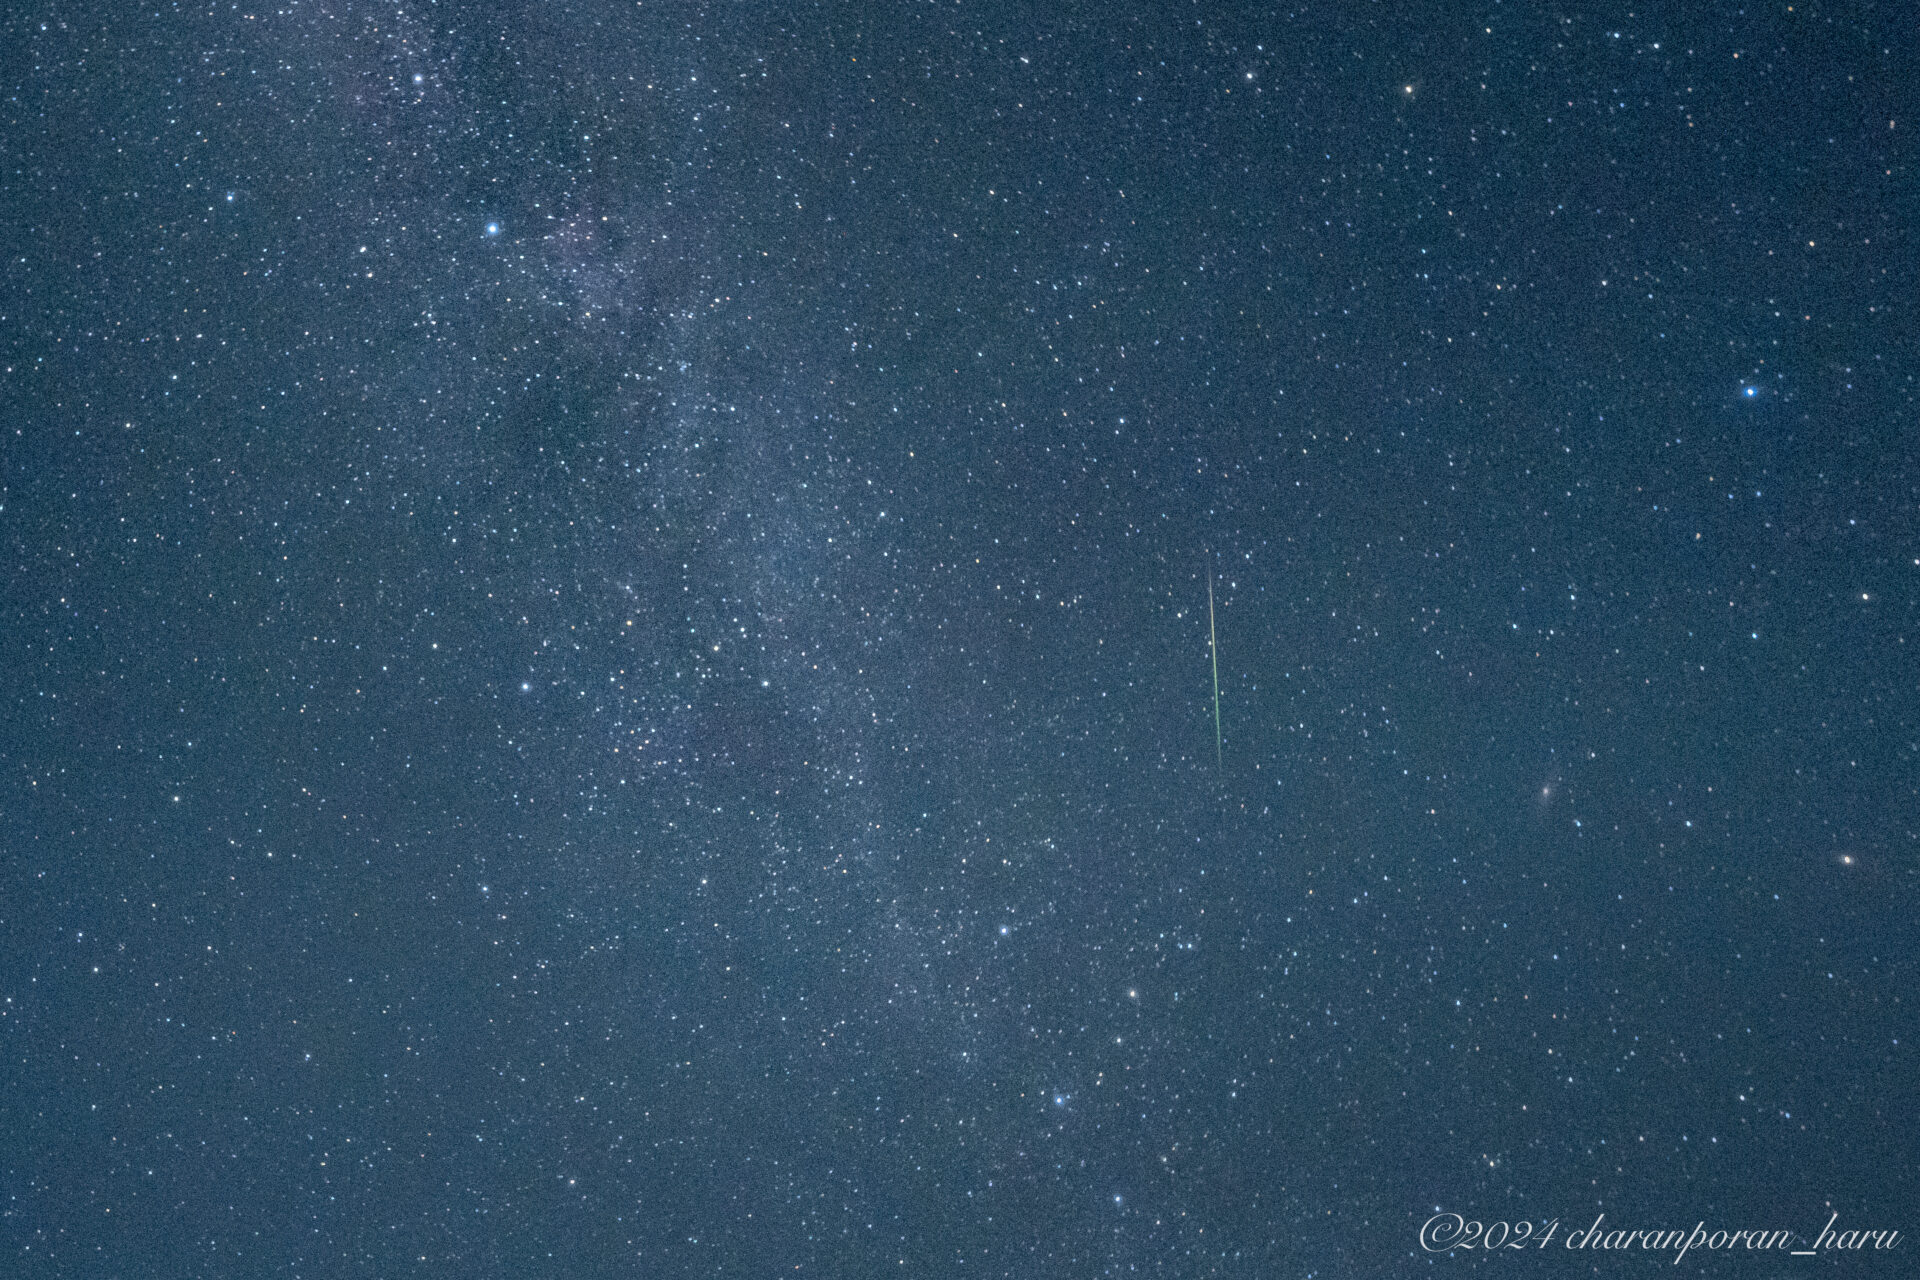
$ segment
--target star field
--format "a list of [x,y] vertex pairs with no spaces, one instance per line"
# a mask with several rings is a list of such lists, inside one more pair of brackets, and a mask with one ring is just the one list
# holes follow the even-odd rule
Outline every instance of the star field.
[[1878,9],[1223,8],[1219,6],[289,3],[276,7],[84,6],[8,16],[0,61],[0,539],[0,1051],[0,1240],[17,1275],[1382,1276],[1481,1262],[1419,1244],[1431,1215],[1566,1224],[1920,1228],[1911,1219],[1920,582],[1909,31]]

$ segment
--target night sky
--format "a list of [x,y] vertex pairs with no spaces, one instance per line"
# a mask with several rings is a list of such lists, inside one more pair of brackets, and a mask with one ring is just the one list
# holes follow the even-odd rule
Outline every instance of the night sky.
[[[53,3],[13,9],[0,34],[0,1270],[70,1276],[1362,1277],[1395,1274],[1903,1274],[1915,1246],[1843,1260],[1566,1254],[1575,1226],[1919,1230],[1916,909],[1920,877],[1920,386],[1913,29],[1905,7],[920,3]],[[1437,1212],[1559,1229],[1548,1255],[1423,1250],[1417,1232]]]

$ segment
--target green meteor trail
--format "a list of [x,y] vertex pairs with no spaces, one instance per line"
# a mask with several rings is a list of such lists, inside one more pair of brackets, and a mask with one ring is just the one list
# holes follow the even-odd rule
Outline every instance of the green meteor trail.
[[1209,594],[1209,629],[1210,651],[1212,660],[1213,704],[1216,733],[1216,765],[1221,764],[1221,736],[1218,679],[1217,642],[1214,614],[1214,598],[1210,570],[1209,572],[1208,590]]

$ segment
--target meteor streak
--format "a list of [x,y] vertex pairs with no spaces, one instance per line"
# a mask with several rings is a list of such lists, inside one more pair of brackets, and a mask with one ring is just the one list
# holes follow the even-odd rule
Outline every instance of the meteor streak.
[[1213,704],[1216,733],[1216,766],[1221,764],[1221,736],[1218,679],[1217,642],[1214,613],[1214,595],[1210,568],[1208,585],[1209,599],[1209,630],[1210,652],[1212,662]]

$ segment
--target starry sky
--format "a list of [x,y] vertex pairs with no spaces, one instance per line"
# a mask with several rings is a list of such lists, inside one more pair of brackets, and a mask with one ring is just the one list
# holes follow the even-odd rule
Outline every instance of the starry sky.
[[1338,5],[291,0],[265,5],[51,3],[14,8],[0,29],[0,1134],[0,1241],[18,1275],[1345,1277],[1479,1268],[1483,1253],[1423,1251],[1416,1233],[1435,1212],[1519,1223],[1897,1228],[1912,1234],[1920,730],[1912,35],[1896,6]]

